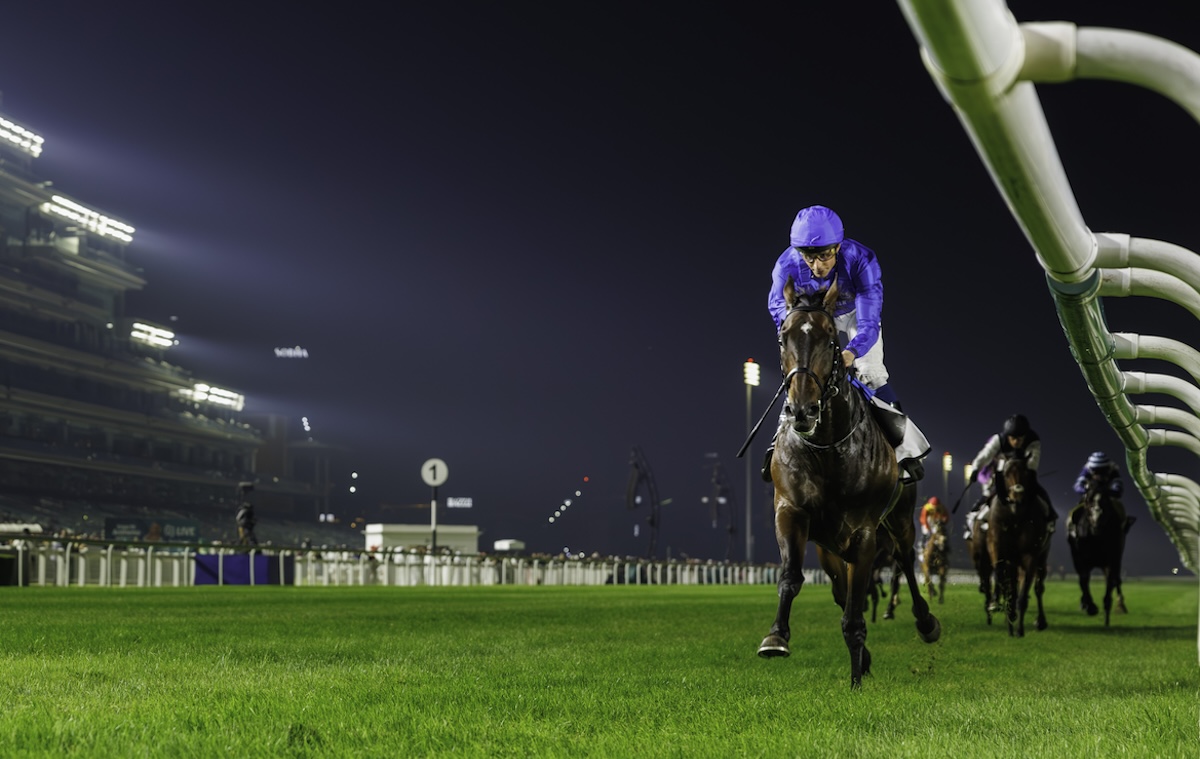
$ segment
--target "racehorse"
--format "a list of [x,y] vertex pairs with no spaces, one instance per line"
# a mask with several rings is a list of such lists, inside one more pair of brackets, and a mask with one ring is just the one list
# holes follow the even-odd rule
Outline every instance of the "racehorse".
[[931,643],[939,639],[942,627],[921,595],[913,568],[915,562],[913,516],[916,505],[915,485],[901,486],[894,450],[870,411],[868,398],[854,386],[842,360],[833,314],[838,292],[836,281],[826,290],[813,294],[797,293],[790,277],[783,290],[787,309],[778,338],[787,397],[784,423],[778,433],[770,470],[775,489],[775,530],[781,558],[777,613],[773,625],[757,651],[761,657],[789,656],[791,606],[803,583],[802,565],[807,541],[815,543],[819,562],[832,582],[834,599],[843,611],[841,628],[850,656],[851,688],[860,688],[863,675],[870,672],[871,656],[865,644],[867,629],[864,613],[882,529],[895,541],[894,555],[903,567],[913,601],[913,613],[920,638]]
[[1101,569],[1107,579],[1104,598],[1105,626],[1109,626],[1114,592],[1117,597],[1117,612],[1127,613],[1121,589],[1121,567],[1126,535],[1134,520],[1130,518],[1123,519],[1114,506],[1112,497],[1106,488],[1089,486],[1078,507],[1072,512],[1068,529],[1068,542],[1082,592],[1080,607],[1091,617],[1099,612],[1089,590],[1090,573],[1096,568]]
[[[939,603],[944,603],[945,590],[949,565],[949,540],[944,521],[930,520],[930,534],[923,551],[922,560],[922,567],[926,582],[926,591],[930,598],[937,596]],[[938,591],[934,590],[934,576],[939,578]]]
[[1038,608],[1036,627],[1039,631],[1048,627],[1042,603],[1050,542],[1038,499],[1036,474],[1021,456],[1004,457],[1002,469],[996,476],[997,485],[989,503],[987,541],[990,558],[996,573],[996,583],[1003,598],[1010,635],[1024,636],[1024,616],[1029,603],[1030,587],[1034,590]]

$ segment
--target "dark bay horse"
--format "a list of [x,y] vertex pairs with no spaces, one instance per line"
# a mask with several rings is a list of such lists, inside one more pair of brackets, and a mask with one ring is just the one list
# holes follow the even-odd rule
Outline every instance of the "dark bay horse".
[[1050,543],[1038,499],[1039,489],[1035,472],[1028,467],[1023,456],[1011,456],[1004,459],[1002,470],[996,474],[996,487],[989,503],[987,538],[989,553],[996,576],[998,594],[1003,596],[1010,635],[1024,636],[1024,618],[1028,605],[1031,586],[1035,594],[1038,608],[1036,627],[1040,632],[1048,626],[1044,612],[1043,595]]
[[913,566],[915,561],[913,515],[916,505],[915,485],[901,487],[894,450],[875,421],[866,398],[853,386],[843,365],[833,313],[837,297],[836,281],[825,291],[811,295],[796,292],[790,279],[783,290],[788,309],[780,331],[780,349],[789,418],[779,431],[770,470],[775,490],[775,526],[781,559],[777,616],[757,652],[764,657],[789,656],[791,606],[803,583],[802,567],[807,541],[815,542],[819,562],[831,580],[834,598],[843,611],[841,628],[850,656],[851,687],[860,688],[862,676],[870,671],[871,657],[865,645],[867,630],[864,612],[882,531],[888,533],[895,542],[894,556],[902,565],[912,597],[917,630],[924,641],[933,642],[940,638],[941,626],[920,593]]
[[[922,567],[926,582],[926,592],[931,598],[936,596],[939,603],[944,603],[945,590],[949,566],[949,558],[950,552],[947,528],[944,522],[938,521],[930,521],[930,533],[922,554]],[[938,589],[934,589],[934,577],[938,578]]]
[[1127,613],[1121,589],[1121,571],[1125,537],[1134,520],[1120,514],[1107,488],[1088,487],[1079,505],[1070,515],[1068,529],[1068,543],[1081,588],[1081,609],[1093,617],[1099,611],[1090,593],[1089,582],[1092,569],[1100,569],[1107,580],[1103,602],[1105,614],[1104,625],[1109,627],[1114,593],[1117,598],[1117,611]]

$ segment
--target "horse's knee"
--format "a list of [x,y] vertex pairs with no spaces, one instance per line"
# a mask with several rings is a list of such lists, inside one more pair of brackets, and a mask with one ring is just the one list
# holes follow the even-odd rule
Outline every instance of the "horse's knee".
[[794,577],[782,576],[778,583],[778,594],[781,599],[788,600],[794,599],[800,591],[804,582],[803,574],[798,574]]
[[867,634],[867,626],[865,620],[861,615],[845,614],[842,619],[842,632],[847,645],[851,645],[856,642],[861,644],[865,641]]

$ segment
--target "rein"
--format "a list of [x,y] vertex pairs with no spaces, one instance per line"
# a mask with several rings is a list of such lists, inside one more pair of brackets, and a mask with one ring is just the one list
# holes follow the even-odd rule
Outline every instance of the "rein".
[[790,384],[799,369],[792,369],[784,378],[774,397],[762,416],[752,429],[743,445],[737,454],[736,458],[742,458],[765,420],[780,397]]

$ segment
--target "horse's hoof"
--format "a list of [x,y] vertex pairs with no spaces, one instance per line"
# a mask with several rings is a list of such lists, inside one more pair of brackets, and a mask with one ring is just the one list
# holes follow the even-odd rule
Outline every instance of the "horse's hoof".
[[778,657],[785,657],[790,655],[790,649],[787,641],[777,635],[772,634],[767,636],[762,642],[758,650],[758,655],[765,658]]
[[889,609],[884,613],[883,618],[885,620],[895,620],[895,615],[893,610]]
[[1087,605],[1086,610],[1087,616],[1095,616],[1099,613],[1099,609],[1094,603]]
[[862,674],[867,675],[871,674],[870,670],[871,662],[871,656],[868,649],[864,646],[862,653]]
[[1048,628],[1048,624],[1047,620],[1043,618],[1039,618],[1036,622],[1036,629],[1039,631],[1043,631]]
[[922,629],[922,625],[921,621],[917,621],[917,628],[919,635],[923,642],[930,643],[936,642],[940,638],[941,630],[940,622],[933,614],[927,616],[926,629]]

